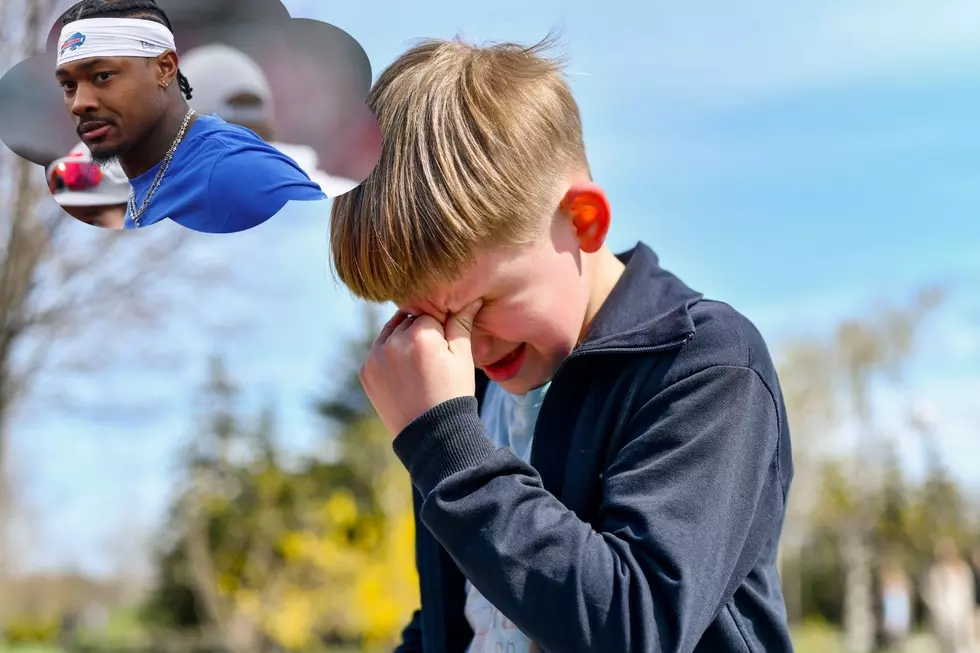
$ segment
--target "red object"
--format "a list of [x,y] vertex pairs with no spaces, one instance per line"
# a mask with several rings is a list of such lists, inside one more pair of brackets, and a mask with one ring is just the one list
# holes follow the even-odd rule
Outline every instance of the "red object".
[[54,167],[49,176],[49,189],[52,194],[65,190],[74,192],[88,190],[98,187],[102,180],[103,174],[100,166],[89,161],[74,161],[68,160],[60,163]]

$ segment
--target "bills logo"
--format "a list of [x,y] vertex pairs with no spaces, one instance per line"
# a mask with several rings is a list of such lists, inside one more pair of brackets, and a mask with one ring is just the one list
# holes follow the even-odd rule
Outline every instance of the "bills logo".
[[64,55],[68,51],[72,51],[76,50],[83,45],[86,39],[85,35],[79,32],[76,32],[67,38],[61,45],[61,55]]

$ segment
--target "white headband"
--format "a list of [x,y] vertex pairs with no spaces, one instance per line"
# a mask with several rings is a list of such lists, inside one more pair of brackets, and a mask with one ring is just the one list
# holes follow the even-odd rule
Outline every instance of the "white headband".
[[129,57],[154,58],[168,51],[176,51],[174,36],[166,26],[151,20],[123,18],[93,18],[75,21],[64,26],[60,34],[57,65],[94,57]]

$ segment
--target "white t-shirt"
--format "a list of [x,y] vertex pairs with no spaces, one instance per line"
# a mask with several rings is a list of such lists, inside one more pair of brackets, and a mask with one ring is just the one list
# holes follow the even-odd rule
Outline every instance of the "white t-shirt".
[[[488,386],[481,406],[481,418],[493,443],[498,447],[509,447],[525,461],[529,461],[534,429],[549,383],[523,396],[510,394],[492,381]],[[510,621],[484,598],[468,581],[466,591],[465,615],[475,634],[467,653],[539,653],[540,649]]]
[[281,152],[295,161],[313,181],[319,185],[321,189],[328,197],[333,198],[348,192],[358,186],[360,182],[330,175],[318,168],[318,154],[311,146],[277,143],[269,143]]

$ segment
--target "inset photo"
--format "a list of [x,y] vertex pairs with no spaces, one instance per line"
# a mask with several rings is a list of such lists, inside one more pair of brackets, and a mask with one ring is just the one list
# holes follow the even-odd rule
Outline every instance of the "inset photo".
[[[83,0],[67,7],[52,28],[49,51],[22,62],[0,79],[0,107],[5,117],[0,139],[19,156],[45,167],[53,199],[70,215],[91,225],[136,230],[168,219],[202,233],[232,233],[250,229],[277,215],[287,219],[291,202],[322,202],[354,189],[372,170],[381,152],[380,129],[364,102],[372,73],[366,56],[356,41],[342,30],[318,21],[290,18],[281,3],[271,2],[260,12],[239,10],[237,22],[217,24],[217,11],[205,12],[181,0],[173,7],[180,20],[173,21],[162,1]],[[121,226],[116,216],[122,181],[127,187]],[[112,196],[112,204],[86,203]],[[265,23],[247,21],[263,15]],[[204,22],[188,20],[189,12]]]

